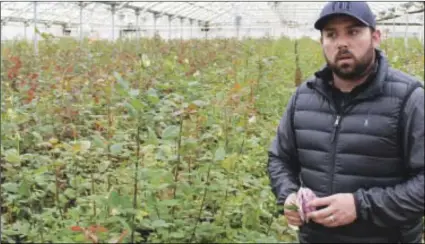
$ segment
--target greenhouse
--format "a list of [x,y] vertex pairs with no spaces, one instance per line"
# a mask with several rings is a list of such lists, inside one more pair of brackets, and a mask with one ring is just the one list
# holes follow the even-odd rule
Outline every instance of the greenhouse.
[[[36,27],[39,31],[50,33],[56,36],[71,36],[80,40],[84,38],[115,40],[125,38],[152,38],[156,34],[167,40],[173,39],[226,38],[259,38],[266,37],[279,38],[283,36],[287,36],[296,38],[304,36],[317,38],[318,34],[314,29],[312,24],[324,2],[219,2],[82,2],[67,2],[1,2],[2,40],[21,39],[33,40],[37,38],[33,31]],[[423,42],[424,36],[423,25],[424,19],[423,2],[370,2],[371,8],[377,16],[378,26],[382,28],[389,37],[416,37]]]
[[[335,164],[327,168],[338,171],[340,160],[353,154],[342,149],[349,134],[367,134],[368,141],[347,142],[362,150],[376,146],[373,152],[363,154],[353,171],[369,167],[366,162],[383,166],[382,172],[369,171],[379,184],[402,170],[392,170],[394,160],[381,151],[394,146],[405,149],[393,123],[396,112],[387,110],[399,100],[385,97],[359,101],[344,113],[334,115],[324,130],[318,127],[327,120],[321,116],[327,105],[320,105],[320,111],[309,111],[317,106],[315,92],[299,95],[299,99],[311,107],[292,111],[291,126],[283,120],[298,91],[310,86],[307,81],[316,80],[321,69],[333,59],[325,56],[336,45],[314,26],[328,2],[286,1],[252,2],[221,1],[207,2],[104,1],[86,2],[49,1],[15,2],[1,1],[1,243],[8,243],[255,243],[301,243],[299,232],[302,228],[293,225],[283,211],[276,187],[291,187],[272,183],[275,179],[270,164],[273,144],[290,152],[285,142],[272,143],[287,126],[294,129],[299,148],[292,148],[299,161],[310,165],[294,177],[316,193],[297,193],[297,212],[304,217],[304,194],[323,195],[312,181],[299,179],[320,168],[321,159],[333,158]],[[377,22],[369,39],[373,42],[379,37],[377,49],[392,68],[404,75],[385,75],[386,79],[407,79],[399,82],[423,84],[425,78],[424,63],[424,2],[392,2],[366,1]],[[339,72],[356,66],[346,77],[359,77],[361,58],[343,56]],[[388,217],[364,220],[365,236],[368,224],[384,232],[388,230],[385,221],[402,221],[387,211]],[[409,216],[415,213],[412,206],[397,208],[390,204],[408,201],[403,195],[398,198],[384,197],[394,209]],[[314,148],[316,135],[333,152],[343,151],[329,158]],[[357,11],[355,2],[334,2],[332,10]],[[356,119],[363,103],[384,104],[383,110],[372,107],[362,110],[367,118],[358,123]],[[357,39],[347,53],[362,52],[372,44]],[[404,135],[412,143],[423,143],[423,134]],[[404,93],[404,87],[388,85],[382,92]],[[328,180],[335,194],[340,186],[336,183],[343,173]],[[423,120],[423,109],[404,121],[409,124],[414,116]],[[424,161],[422,151],[422,162],[412,161],[422,172],[422,186]],[[318,130],[304,137],[305,125]],[[336,67],[329,65],[335,73],[330,83],[338,83]],[[307,121],[300,121],[312,112],[318,115]],[[307,136],[311,148],[300,147]],[[409,127],[405,131],[423,131],[423,124],[421,128]],[[362,128],[351,131],[350,127],[360,123]],[[386,116],[390,122],[377,123]],[[316,228],[314,224],[306,222],[307,228]],[[358,183],[360,187],[373,187],[365,183]],[[367,18],[363,10],[356,15]],[[408,108],[416,106],[409,99]],[[281,140],[290,140],[287,134]],[[379,134],[383,139],[373,139]],[[359,177],[347,174],[343,177]]]

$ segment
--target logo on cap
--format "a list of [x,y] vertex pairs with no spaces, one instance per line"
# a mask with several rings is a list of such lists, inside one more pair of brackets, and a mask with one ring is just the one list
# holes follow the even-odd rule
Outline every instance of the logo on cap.
[[333,2],[332,5],[332,9],[334,12],[336,7],[338,4],[338,8],[341,10],[343,10],[348,11],[350,8],[350,2]]

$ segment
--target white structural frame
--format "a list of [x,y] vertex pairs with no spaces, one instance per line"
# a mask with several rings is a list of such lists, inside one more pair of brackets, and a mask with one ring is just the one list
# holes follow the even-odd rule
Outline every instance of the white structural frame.
[[[2,2],[1,26],[4,27],[13,22],[24,24],[25,39],[27,35],[27,28],[32,23],[35,29],[41,23],[48,28],[54,25],[63,27],[63,32],[73,28],[79,31],[78,39],[82,42],[86,30],[84,26],[88,25],[90,29],[105,28],[110,28],[110,35],[112,40],[116,40],[116,32],[125,30],[129,31],[134,30],[137,38],[141,38],[141,31],[147,32],[151,30],[155,33],[168,31],[168,35],[162,33],[162,37],[173,38],[172,29],[181,31],[174,37],[183,39],[183,31],[190,31],[189,37],[193,38],[194,27],[199,32],[205,32],[205,38],[208,32],[215,33],[219,37],[220,31],[233,30],[233,37],[239,38],[241,31],[249,32],[253,30],[263,28],[275,33],[280,32],[286,35],[293,32],[297,35],[305,29],[311,30],[312,24],[317,17],[324,2],[318,2],[251,2],[226,2],[222,1],[210,2],[133,2],[129,1],[111,2],[34,2]],[[407,47],[407,34],[410,26],[422,26],[422,31],[419,35],[423,43],[423,16],[421,22],[407,17],[417,13],[424,13],[424,2],[371,2],[370,6],[377,16],[378,23],[383,26],[392,25],[393,33],[397,25],[405,26],[405,43]],[[33,38],[35,52],[37,55],[38,37],[34,33]],[[2,40],[4,35],[2,31]]]

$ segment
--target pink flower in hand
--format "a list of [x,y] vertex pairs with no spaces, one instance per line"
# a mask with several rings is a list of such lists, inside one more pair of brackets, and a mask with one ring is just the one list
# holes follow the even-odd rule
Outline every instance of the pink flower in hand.
[[316,198],[316,196],[314,192],[310,189],[305,187],[301,187],[297,193],[297,201],[298,211],[300,215],[301,220],[305,222],[308,222],[308,219],[306,218],[307,214],[311,212],[316,210],[315,207],[307,207],[307,203],[312,200]]

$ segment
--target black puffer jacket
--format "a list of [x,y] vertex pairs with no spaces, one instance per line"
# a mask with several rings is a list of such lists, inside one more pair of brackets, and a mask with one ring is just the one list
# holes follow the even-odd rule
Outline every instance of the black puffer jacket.
[[338,193],[353,193],[356,201],[357,218],[354,223],[336,228],[328,228],[313,222],[301,226],[299,236],[301,242],[367,242],[371,243],[420,242],[423,229],[422,218],[424,214],[424,92],[423,87],[418,87],[419,82],[412,77],[390,67],[380,51],[376,51],[378,55],[378,64],[375,77],[352,101],[339,110],[332,101],[331,89],[326,78],[329,70],[324,68],[300,86],[290,100],[278,127],[277,134],[269,150],[268,170],[272,189],[279,205],[283,204],[289,194],[298,190],[301,181],[307,187],[311,188],[319,197],[327,196]]

